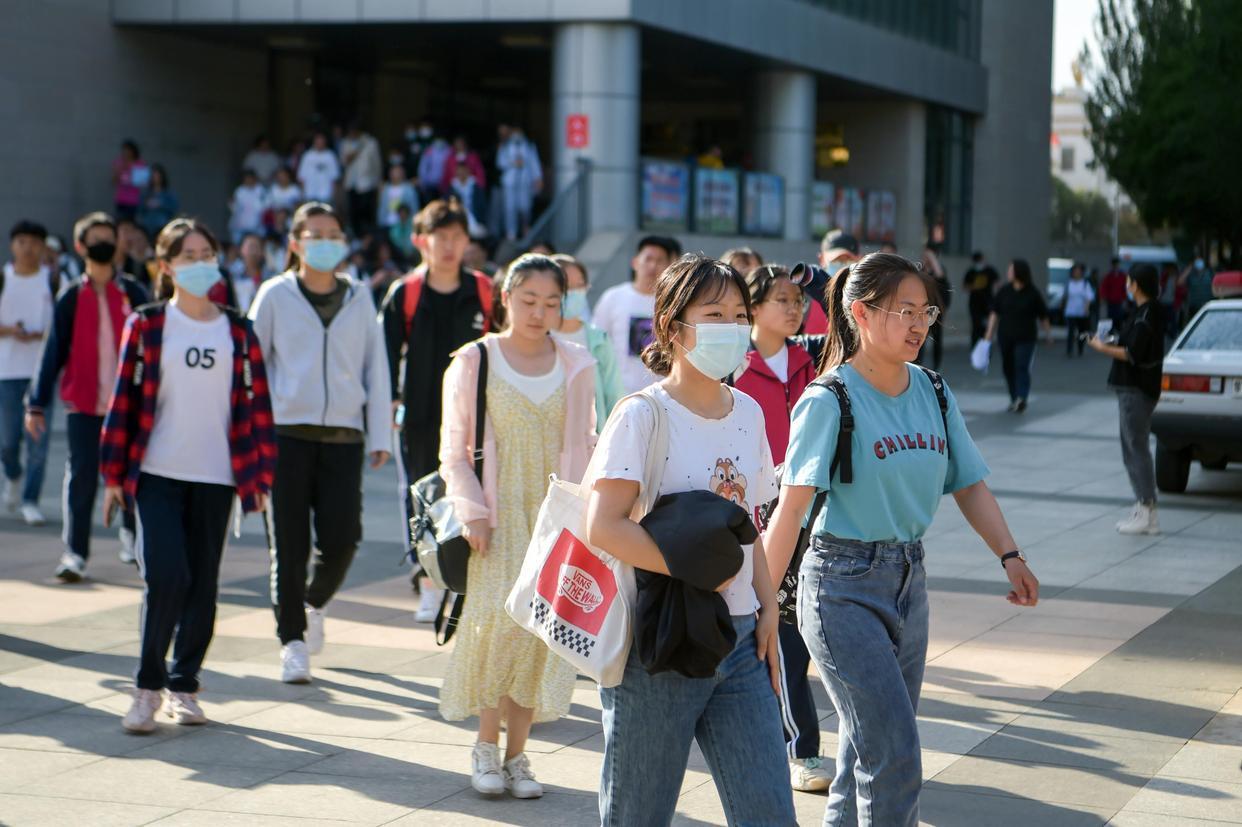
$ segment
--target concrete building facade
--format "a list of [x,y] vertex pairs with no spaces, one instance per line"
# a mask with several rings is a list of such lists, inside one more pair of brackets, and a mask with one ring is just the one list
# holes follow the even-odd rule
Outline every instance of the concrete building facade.
[[[541,149],[554,191],[569,185],[582,157],[591,161],[586,248],[602,262],[623,262],[639,226],[641,158],[690,158],[711,144],[721,145],[730,164],[776,174],[784,181],[781,237],[755,240],[778,250],[814,252],[809,209],[814,181],[885,191],[895,196],[895,242],[912,256],[930,234],[942,239],[952,269],[977,247],[996,261],[1018,256],[1042,263],[1047,250],[1049,91],[1053,0],[873,0],[453,0],[13,0],[19,10],[0,33],[0,109],[13,137],[1,160],[0,217],[32,216],[64,229],[78,213],[111,204],[109,165],[124,138],[137,140],[145,157],[165,164],[185,210],[222,224],[241,158],[258,132],[272,135],[278,147],[313,126],[357,117],[386,145],[407,121],[426,115],[487,144],[498,121],[522,123]],[[569,118],[587,126],[586,144],[568,140]]]

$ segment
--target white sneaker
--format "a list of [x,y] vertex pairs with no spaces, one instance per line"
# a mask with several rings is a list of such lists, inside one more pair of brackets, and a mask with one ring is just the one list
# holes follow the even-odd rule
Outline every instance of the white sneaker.
[[84,558],[74,552],[66,550],[61,556],[54,576],[66,583],[78,583],[84,578],[86,562]]
[[1156,535],[1160,534],[1156,505],[1147,505],[1139,503],[1136,507],[1135,512],[1131,519],[1118,526],[1117,531],[1124,535]]
[[419,606],[415,614],[415,621],[419,623],[433,623],[439,611],[445,590],[434,587],[429,580],[424,583],[421,590]]
[[510,760],[503,765],[504,788],[514,797],[520,799],[531,799],[540,798],[544,791],[542,785],[537,782],[531,769],[529,760],[525,753],[521,753]]
[[1134,520],[1141,504],[1137,502],[1132,506],[1128,515],[1120,520],[1115,525],[1116,529],[1120,530],[1122,526],[1127,524]]
[[122,563],[127,564],[135,564],[137,559],[135,550],[136,544],[135,531],[122,527],[119,531],[120,548],[119,553],[119,558]]
[[306,604],[305,611],[307,628],[306,629],[305,641],[307,652],[313,655],[321,653],[325,642],[324,628],[325,608],[318,609]]
[[295,640],[284,645],[281,650],[282,682],[293,684],[306,684],[311,682],[311,677],[307,647],[305,641]]
[[501,764],[499,751],[497,745],[479,741],[472,750],[472,787],[480,794],[490,796],[499,796],[506,790],[506,783],[501,774]]
[[146,734],[154,731],[156,727],[155,716],[161,705],[161,693],[155,690],[135,689],[131,706],[122,721],[123,728],[131,733]]
[[3,498],[3,506],[7,513],[16,513],[21,503],[21,480],[20,479],[6,479],[5,482]]
[[20,506],[22,516],[26,524],[30,526],[41,526],[46,523],[46,519],[37,505],[30,503],[25,503]]
[[791,785],[794,790],[805,792],[818,792],[827,790],[831,783],[832,777],[819,756],[803,759],[794,759],[789,762]]
[[208,723],[205,715],[197,701],[196,694],[184,692],[176,692],[169,690],[166,693],[164,712],[179,725],[200,725]]

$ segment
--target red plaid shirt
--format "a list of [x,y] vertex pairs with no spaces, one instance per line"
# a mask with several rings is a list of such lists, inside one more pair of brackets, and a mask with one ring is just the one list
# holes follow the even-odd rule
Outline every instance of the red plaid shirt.
[[[128,498],[134,498],[145,452],[153,426],[158,395],[165,305],[161,303],[143,307],[129,317],[124,330],[118,375],[101,433],[101,470],[107,485],[122,485]],[[271,492],[276,454],[273,417],[261,349],[247,321],[233,311],[222,308],[228,317],[234,349],[229,436],[232,468],[238,495],[246,512],[257,510],[257,494]]]

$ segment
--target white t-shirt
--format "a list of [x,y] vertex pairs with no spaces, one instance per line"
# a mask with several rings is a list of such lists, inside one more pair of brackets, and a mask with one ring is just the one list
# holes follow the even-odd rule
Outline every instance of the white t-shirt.
[[492,367],[498,378],[502,379],[519,391],[535,405],[541,404],[554,394],[565,381],[565,371],[561,359],[557,358],[553,367],[549,372],[540,376],[530,376],[517,372],[506,359],[498,344],[497,347],[489,349],[489,354],[496,356],[492,361]]
[[[272,207],[276,209],[292,211],[302,202],[302,190],[295,182],[286,187],[275,184],[269,188],[269,200]],[[276,228],[282,231],[286,228]]]
[[[741,505],[753,518],[757,508],[776,497],[778,489],[761,409],[756,400],[733,388],[734,408],[725,418],[713,420],[698,416],[675,400],[659,385],[654,393],[666,412],[670,447],[659,495],[697,490],[710,490]],[[654,425],[651,409],[641,400],[626,400],[613,411],[596,446],[600,478],[642,481],[644,474],[643,461]],[[732,616],[750,615],[760,607],[753,586],[753,546],[743,546],[744,560],[739,572],[723,595]]]
[[335,154],[328,149],[320,150],[310,149],[303,154],[298,166],[297,177],[303,187],[306,200],[332,201],[334,184],[340,178],[341,172],[339,163]]
[[142,472],[183,481],[235,486],[229,438],[233,371],[233,344],[227,316],[222,314],[210,322],[195,321],[170,303],[166,309],[160,361],[160,379],[153,425],[141,466]]
[[769,358],[765,357],[764,361],[782,383],[788,382],[788,345],[781,347],[779,351]]
[[[20,323],[28,333],[39,332],[46,333],[52,322],[53,302],[47,268],[41,267],[34,275],[16,275],[12,264],[5,264],[3,289],[0,293],[0,326],[13,327]],[[31,380],[36,372],[42,345],[41,341],[19,342],[14,336],[0,337],[0,380],[20,379]]]
[[1067,282],[1065,296],[1066,296],[1064,313],[1065,317],[1083,318],[1088,316],[1090,305],[1094,298],[1094,292],[1090,283],[1085,278],[1078,280],[1071,279]]
[[233,196],[232,217],[231,225],[235,230],[254,231],[261,231],[263,226],[263,214],[268,205],[268,193],[262,185],[247,187],[243,185],[236,189]]
[[654,294],[642,294],[629,282],[608,289],[603,293],[595,307],[591,323],[608,333],[616,355],[623,386],[627,394],[637,392],[658,379],[641,361],[642,350],[653,340],[652,321],[654,313]]

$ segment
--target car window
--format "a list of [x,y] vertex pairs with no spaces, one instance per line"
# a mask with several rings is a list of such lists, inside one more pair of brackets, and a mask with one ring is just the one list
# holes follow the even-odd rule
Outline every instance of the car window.
[[1178,350],[1220,351],[1231,350],[1242,351],[1242,308],[1228,310],[1210,310],[1200,315],[1194,326],[1179,346]]

